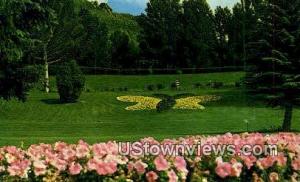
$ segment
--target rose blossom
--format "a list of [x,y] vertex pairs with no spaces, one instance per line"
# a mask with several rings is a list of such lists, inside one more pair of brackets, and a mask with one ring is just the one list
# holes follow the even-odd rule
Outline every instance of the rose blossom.
[[144,163],[140,160],[136,162],[135,161],[134,168],[137,170],[138,174],[142,174],[145,173],[145,168],[149,167],[148,166],[148,165]]
[[172,171],[168,171],[169,182],[177,182],[178,181],[178,177],[174,171],[175,170],[170,170]]
[[16,161],[10,164],[10,165],[7,170],[11,177],[12,176],[17,176],[23,178],[27,178],[29,169],[30,169],[30,164],[31,164],[29,160],[24,160],[22,161]]
[[187,165],[185,159],[183,157],[179,156],[177,156],[176,158],[175,156],[174,165],[178,171],[186,173],[188,173],[187,169],[186,168]]
[[224,163],[218,163],[216,168],[215,170],[216,174],[222,178],[225,178],[231,175],[232,169],[231,164],[227,162],[222,162]]
[[33,162],[34,172],[36,176],[38,176],[45,175],[46,173],[47,166],[46,166],[44,161],[35,161]]
[[294,159],[292,162],[292,166],[295,171],[300,171],[300,159],[298,158]]
[[164,157],[165,156],[160,155],[159,156],[155,158],[154,163],[156,167],[157,170],[160,171],[164,171],[169,169],[169,165],[167,161]]
[[76,148],[76,157],[80,158],[80,159],[88,156],[90,152],[89,145],[83,141],[81,140],[80,139],[79,143]]
[[151,171],[147,173],[146,176],[148,182],[154,182],[158,179],[158,175],[153,171]]
[[117,170],[117,163],[113,161],[112,162],[108,162],[100,161],[96,164],[96,170],[99,175],[107,175],[114,174]]
[[71,175],[76,175],[80,174],[81,170],[82,170],[82,166],[80,164],[73,162],[72,162],[69,168],[69,171]]

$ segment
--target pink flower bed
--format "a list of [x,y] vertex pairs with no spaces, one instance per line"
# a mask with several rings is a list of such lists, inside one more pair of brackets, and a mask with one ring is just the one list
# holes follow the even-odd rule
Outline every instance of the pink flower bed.
[[[183,152],[176,155],[122,155],[117,142],[109,142],[90,145],[80,140],[78,144],[67,144],[62,142],[58,142],[53,145],[47,144],[32,145],[27,149],[23,149],[12,146],[8,146],[0,148],[0,181],[46,181],[48,182],[67,181],[147,181],[151,182],[158,181],[167,181],[171,182],[182,181],[283,181],[299,181],[300,167],[300,135],[291,133],[283,133],[268,135],[257,133],[251,134],[229,134],[214,136],[196,136],[171,140],[167,139],[160,142],[150,138],[143,139],[139,142],[144,143],[166,145],[177,145],[182,144],[189,146],[201,143],[202,146],[206,144],[210,146],[217,145],[229,145],[233,144],[236,147],[234,153],[204,155],[203,151],[196,150],[192,155]],[[276,145],[278,152],[276,156],[261,154],[241,155],[240,151],[244,145],[259,146]]]

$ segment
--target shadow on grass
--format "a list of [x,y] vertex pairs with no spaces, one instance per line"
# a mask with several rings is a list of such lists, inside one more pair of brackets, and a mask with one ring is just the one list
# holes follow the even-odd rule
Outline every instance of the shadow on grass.
[[254,96],[252,96],[248,94],[243,90],[233,89],[227,89],[229,90],[224,90],[217,92],[212,92],[208,95],[214,95],[221,96],[221,99],[218,101],[208,103],[205,105],[212,106],[225,106],[244,107],[254,107],[259,108],[268,107],[266,103],[263,101],[258,99]]
[[62,105],[63,103],[58,99],[42,99],[41,102],[42,102],[49,105]]

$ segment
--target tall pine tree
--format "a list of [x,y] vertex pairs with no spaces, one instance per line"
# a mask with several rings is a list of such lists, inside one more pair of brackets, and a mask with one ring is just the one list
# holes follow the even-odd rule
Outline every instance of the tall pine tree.
[[141,47],[143,54],[147,54],[148,59],[155,60],[159,60],[159,67],[167,67],[172,68],[176,67],[178,62],[179,56],[178,57],[179,49],[179,44],[181,36],[182,30],[182,25],[181,21],[182,13],[182,8],[179,0],[150,0],[147,6],[146,11],[147,15],[143,15],[139,18],[139,22],[142,28],[142,42]]
[[205,0],[187,0],[183,2],[183,8],[184,12],[183,16],[184,34],[183,36],[185,41],[185,49],[184,47],[185,54],[184,58],[190,61],[185,62],[191,62],[193,66],[201,67],[206,66],[212,66],[215,60],[216,55],[215,54],[214,49],[216,45],[216,33],[214,23],[214,18],[213,13],[208,4]]
[[258,28],[253,33],[253,37],[254,41],[248,44],[248,61],[252,67],[248,71],[246,79],[247,84],[251,90],[264,96],[274,105],[279,105],[284,106],[285,110],[284,120],[282,126],[283,131],[291,131],[292,125],[292,119],[293,107],[298,101],[300,94],[300,64],[299,51],[300,29],[300,0],[289,1],[285,0],[268,0],[264,2],[263,6],[260,10],[258,20]]

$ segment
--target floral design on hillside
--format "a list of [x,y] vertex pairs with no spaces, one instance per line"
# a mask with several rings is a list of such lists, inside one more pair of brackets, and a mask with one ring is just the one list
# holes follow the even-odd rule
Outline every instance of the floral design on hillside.
[[152,110],[156,109],[157,104],[161,101],[161,99],[152,97],[138,96],[119,96],[121,97],[117,97],[117,100],[124,102],[138,103],[132,106],[129,106],[124,109],[132,111],[139,110]]
[[211,96],[196,96],[184,98],[177,99],[176,102],[176,103],[173,108],[176,109],[188,109],[193,110],[197,109],[204,110],[205,108],[202,104],[213,101],[216,101],[221,99],[221,97],[217,96],[209,95]]
[[[204,110],[205,108],[202,104],[208,103],[209,102],[216,101],[221,99],[221,97],[213,95],[208,95],[206,96],[192,96],[181,98],[176,99],[175,98],[176,102],[172,108],[173,109],[191,110],[195,110],[199,109],[200,110]],[[127,102],[136,103],[135,105],[126,107],[125,109],[129,111],[146,110],[153,110],[157,109],[157,105],[163,100],[160,98],[144,96],[121,96],[116,99],[123,102]]]

